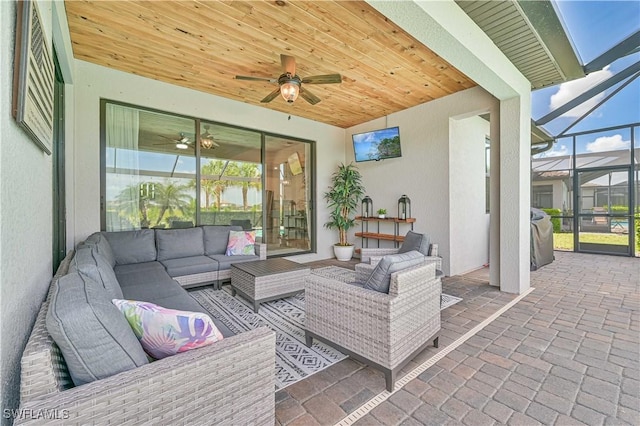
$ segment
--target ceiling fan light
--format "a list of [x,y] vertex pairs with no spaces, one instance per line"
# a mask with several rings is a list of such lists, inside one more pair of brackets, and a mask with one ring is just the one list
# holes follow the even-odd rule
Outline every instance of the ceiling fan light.
[[175,147],[178,149],[185,150],[183,149],[188,149],[188,145],[186,143],[180,142],[178,143],[176,143]]
[[212,139],[208,138],[201,138],[201,147],[205,149],[210,149],[213,147],[214,143],[214,142]]
[[298,98],[300,86],[298,82],[294,80],[291,80],[281,84],[280,89],[281,94],[285,101],[289,103],[293,102]]

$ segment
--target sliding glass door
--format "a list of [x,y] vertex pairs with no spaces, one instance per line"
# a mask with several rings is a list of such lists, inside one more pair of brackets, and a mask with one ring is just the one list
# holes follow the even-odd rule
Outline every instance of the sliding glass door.
[[265,206],[266,218],[265,241],[268,245],[268,253],[279,254],[290,254],[309,251],[312,249],[311,241],[312,217],[310,210],[311,202],[310,182],[311,144],[277,136],[267,135],[265,139],[265,161],[266,167],[265,190]]
[[224,124],[139,108],[103,100],[101,107],[102,134],[101,229],[108,231],[120,231],[150,228],[184,228],[203,224],[216,225],[238,225],[256,232],[257,241],[267,243],[269,256],[308,252],[313,249],[313,217],[310,210],[312,195],[312,163],[313,143]]
[[110,231],[119,231],[150,228],[172,228],[193,226],[195,222],[195,207],[196,189],[194,185],[196,166],[195,148],[193,142],[195,134],[195,120],[176,116],[142,110],[121,105],[108,103],[105,107],[104,192],[104,202],[103,229]]

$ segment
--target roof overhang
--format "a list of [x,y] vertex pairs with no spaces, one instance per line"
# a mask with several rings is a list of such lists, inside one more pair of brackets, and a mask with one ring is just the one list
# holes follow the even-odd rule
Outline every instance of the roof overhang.
[[585,76],[585,72],[563,25],[551,1],[547,0],[518,2],[513,0],[502,1],[456,0],[456,2],[530,82],[533,89],[554,85]]

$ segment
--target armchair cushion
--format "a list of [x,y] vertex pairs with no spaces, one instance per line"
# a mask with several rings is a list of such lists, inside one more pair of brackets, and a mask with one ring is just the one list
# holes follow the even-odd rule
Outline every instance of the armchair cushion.
[[116,265],[132,264],[155,261],[157,257],[154,229],[142,229],[133,231],[109,232],[103,233],[107,240],[114,254]]
[[419,252],[425,256],[429,255],[430,242],[430,238],[428,235],[409,231],[406,235],[403,243],[398,252],[399,253],[406,253],[414,250]]
[[78,272],[83,275],[102,285],[110,294],[113,298],[122,298],[123,294],[119,283],[112,267],[105,258],[90,246],[86,245],[77,249],[69,267],[69,272]]
[[380,262],[376,266],[370,276],[363,285],[365,289],[373,290],[384,293],[389,292],[391,274],[415,266],[422,264],[424,261],[424,255],[415,250],[410,252],[384,256]]

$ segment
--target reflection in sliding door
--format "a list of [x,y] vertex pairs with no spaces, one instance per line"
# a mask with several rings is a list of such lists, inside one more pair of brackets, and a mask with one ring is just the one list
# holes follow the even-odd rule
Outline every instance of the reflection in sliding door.
[[246,230],[255,230],[257,241],[261,241],[262,223],[262,191],[261,178],[262,174],[261,155],[261,133],[212,123],[202,122],[201,127],[203,131],[200,136],[200,169],[201,173],[200,188],[200,223],[208,225],[237,225]]
[[113,103],[104,103],[104,113],[105,149],[104,153],[105,181],[105,209],[103,229],[107,231],[120,231],[150,228],[173,228],[195,225],[195,152],[193,142],[195,135],[195,120],[143,110]]
[[281,255],[307,252],[311,250],[310,230],[312,226],[309,202],[311,198],[310,188],[312,188],[310,181],[311,144],[282,137],[266,136],[265,140],[266,188],[267,228],[264,233],[269,255]]

